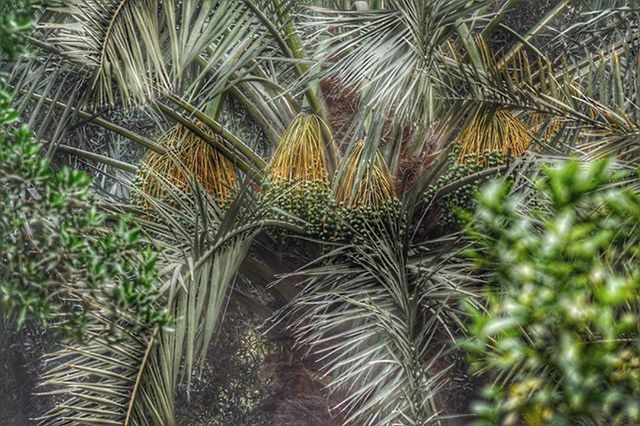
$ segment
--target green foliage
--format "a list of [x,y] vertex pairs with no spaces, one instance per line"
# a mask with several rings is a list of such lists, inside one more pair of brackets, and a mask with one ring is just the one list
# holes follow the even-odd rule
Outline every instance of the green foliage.
[[637,424],[640,420],[640,367],[639,313],[640,267],[637,258],[640,253],[640,193],[623,183],[624,177],[605,160],[584,164],[574,160],[543,170],[544,178],[536,182],[537,195],[548,205],[523,215],[523,200],[509,193],[509,184],[494,182],[485,187],[480,195],[476,221],[471,224],[468,233],[477,247],[470,254],[480,268],[492,271],[494,289],[487,298],[486,310],[467,306],[472,316],[470,331],[473,338],[466,343],[473,369],[486,372],[495,379],[493,385],[485,388],[485,401],[474,408],[483,424],[519,424],[523,420],[529,424],[568,424],[571,420],[593,421],[599,424]]
[[[64,168],[54,172],[47,161],[40,156],[40,146],[34,142],[26,128],[19,127],[14,130],[0,132],[0,241],[1,265],[0,303],[5,314],[15,316],[19,327],[28,318],[76,333],[80,331],[94,298],[108,298],[111,302],[109,312],[101,313],[122,319],[133,314],[132,326],[165,324],[168,318],[154,308],[155,257],[138,230],[129,226],[125,218],[120,217],[113,219],[98,212],[92,204],[90,188],[91,179],[85,173]],[[12,118],[12,114],[5,112],[4,117]]]
[[34,16],[33,5],[44,3],[42,1],[32,0],[0,0],[0,52],[6,54],[11,60],[15,59],[24,52],[24,46],[27,35],[27,31],[32,27]]

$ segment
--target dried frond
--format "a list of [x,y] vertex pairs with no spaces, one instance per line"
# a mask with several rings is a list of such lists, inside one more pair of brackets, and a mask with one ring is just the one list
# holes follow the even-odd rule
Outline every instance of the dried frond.
[[465,159],[474,156],[480,158],[485,151],[495,151],[516,157],[522,156],[530,146],[532,141],[529,132],[523,123],[506,110],[498,110],[494,112],[479,112],[461,133],[459,138],[461,145],[460,157],[458,161],[464,163]]
[[[390,199],[396,197],[395,185],[392,177],[387,167],[381,154],[377,151],[373,163],[368,163],[361,173],[361,162],[367,160],[363,157],[364,145],[364,141],[360,141],[356,145],[349,156],[345,160],[344,172],[339,176],[336,185],[336,200],[340,205],[349,206],[363,206],[375,208],[380,208]],[[360,172],[362,176],[358,176]]]
[[329,180],[326,157],[323,143],[322,134],[323,127],[328,127],[319,116],[303,113],[296,117],[284,133],[267,169],[267,175],[270,180],[283,180],[293,184],[303,182],[321,182],[329,186]]
[[[139,176],[139,189],[148,196],[159,199],[166,197],[168,191],[173,188],[185,193],[190,193],[190,183],[195,178],[203,187],[206,191],[220,201],[227,199],[237,186],[237,176],[235,166],[217,150],[193,132],[181,125],[177,125],[170,130],[157,142],[168,149],[168,154],[159,154],[151,150],[144,159]],[[203,124],[197,124],[198,128],[213,138],[220,138]]]

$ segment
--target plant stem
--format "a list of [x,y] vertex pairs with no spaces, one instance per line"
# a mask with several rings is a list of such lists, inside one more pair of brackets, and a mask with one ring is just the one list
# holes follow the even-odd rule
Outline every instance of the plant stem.
[[129,172],[133,173],[137,173],[137,167],[131,164],[108,157],[101,155],[77,148],[65,145],[58,145],[57,150],[78,156],[79,157],[90,159],[109,166]]
[[[160,154],[165,154],[166,152],[165,148],[151,140],[114,123],[99,117],[97,117],[92,114],[73,107],[69,110],[76,112],[81,118],[86,119],[91,123],[100,127],[118,134],[146,148],[154,151]],[[62,109],[67,109],[67,105],[61,102],[50,99],[34,93],[30,94],[33,99],[38,101],[42,100],[46,104]],[[27,93],[23,90],[20,90],[19,93]]]
[[[261,175],[261,169],[256,169],[255,165],[250,162],[242,155],[235,150],[231,150],[226,146],[214,138],[208,135],[195,125],[193,119],[184,116],[173,109],[161,103],[155,103],[160,111],[170,117],[178,123],[183,125],[196,135],[215,148],[224,156],[254,180]],[[215,132],[225,138],[218,131]],[[200,113],[204,117],[209,118],[204,114]],[[204,122],[200,117],[196,117],[201,121]]]
[[[211,128],[214,132],[218,134],[224,139],[236,150],[248,159],[253,166],[259,171],[263,171],[266,166],[266,162],[240,139],[222,125],[212,118],[208,116],[186,101],[173,94],[168,94],[169,99],[200,121]],[[157,103],[165,113],[169,112],[174,116],[179,113],[165,105]]]

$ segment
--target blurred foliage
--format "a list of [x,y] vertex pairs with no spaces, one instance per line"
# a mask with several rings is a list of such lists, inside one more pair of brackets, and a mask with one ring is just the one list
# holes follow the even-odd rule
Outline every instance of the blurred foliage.
[[16,59],[19,55],[23,53],[28,30],[31,29],[34,18],[34,11],[33,6],[44,3],[43,1],[31,0],[0,0],[0,59],[5,54],[12,60]]
[[492,271],[492,289],[487,298],[486,310],[466,305],[472,316],[470,331],[473,338],[465,343],[473,370],[486,373],[496,380],[484,389],[485,401],[474,406],[481,424],[568,424],[572,421],[585,421],[600,424],[639,424],[640,418],[640,365],[639,314],[640,266],[637,258],[640,253],[640,194],[625,183],[625,174],[614,169],[610,161],[602,160],[587,164],[572,160],[563,164],[546,167],[535,185],[538,196],[545,206],[523,215],[525,204],[521,197],[509,194],[509,184],[494,182],[484,187],[478,199],[477,220],[469,226],[468,235],[475,241],[475,248],[469,253],[479,268]]

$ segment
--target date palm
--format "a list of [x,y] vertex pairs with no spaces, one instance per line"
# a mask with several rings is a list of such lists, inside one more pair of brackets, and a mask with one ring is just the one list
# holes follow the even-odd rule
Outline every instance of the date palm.
[[[351,2],[275,0],[187,0],[176,2],[149,0],[61,0],[44,7],[31,40],[34,54],[12,67],[9,81],[18,97],[20,111],[51,157],[61,162],[81,159],[108,183],[131,186],[139,158],[117,157],[107,145],[93,142],[90,135],[106,134],[108,141],[122,140],[147,152],[173,157],[157,137],[177,125],[189,130],[234,165],[243,188],[225,213],[195,178],[188,198],[161,200],[147,197],[157,214],[150,217],[106,189],[101,197],[114,209],[131,211],[163,249],[162,302],[177,319],[174,330],[155,330],[144,336],[129,335],[113,346],[102,338],[99,315],[91,329],[96,338],[86,344],[69,346],[47,357],[55,365],[42,376],[50,394],[64,395],[65,400],[42,417],[42,424],[66,424],[70,421],[110,424],[175,424],[173,398],[180,376],[188,383],[214,337],[247,252],[264,226],[304,235],[304,222],[269,221],[269,207],[261,204],[253,187],[262,184],[269,158],[291,122],[300,113],[313,113],[327,122],[321,136],[329,172],[361,181],[382,154],[395,178],[401,181],[404,163],[419,164],[400,196],[406,222],[385,230],[371,229],[356,243],[339,244],[293,276],[303,287],[277,314],[304,346],[324,357],[331,388],[348,391],[342,406],[350,423],[379,424],[425,424],[439,420],[438,394],[448,376],[446,358],[465,326],[455,307],[459,298],[474,298],[480,282],[456,256],[466,243],[457,235],[425,236],[421,231],[432,203],[423,203],[422,192],[441,174],[458,133],[476,127],[485,140],[500,140],[505,133],[500,119],[493,126],[478,128],[478,118],[509,117],[505,122],[529,129],[534,154],[521,156],[511,167],[524,179],[551,156],[578,155],[587,158],[613,154],[637,167],[640,129],[637,55],[639,12],[624,0],[560,1],[537,24],[519,34],[503,24],[518,0],[375,0],[351,10]],[[339,148],[331,136],[331,122],[319,80],[333,78],[345,89],[333,96],[356,95],[357,103],[343,146]],[[493,172],[462,177],[437,191],[436,199]],[[490,42],[497,31],[513,35],[514,42],[502,51],[493,51]],[[153,126],[151,132],[124,119],[133,111]],[[364,153],[355,169],[342,159],[358,148]]]

